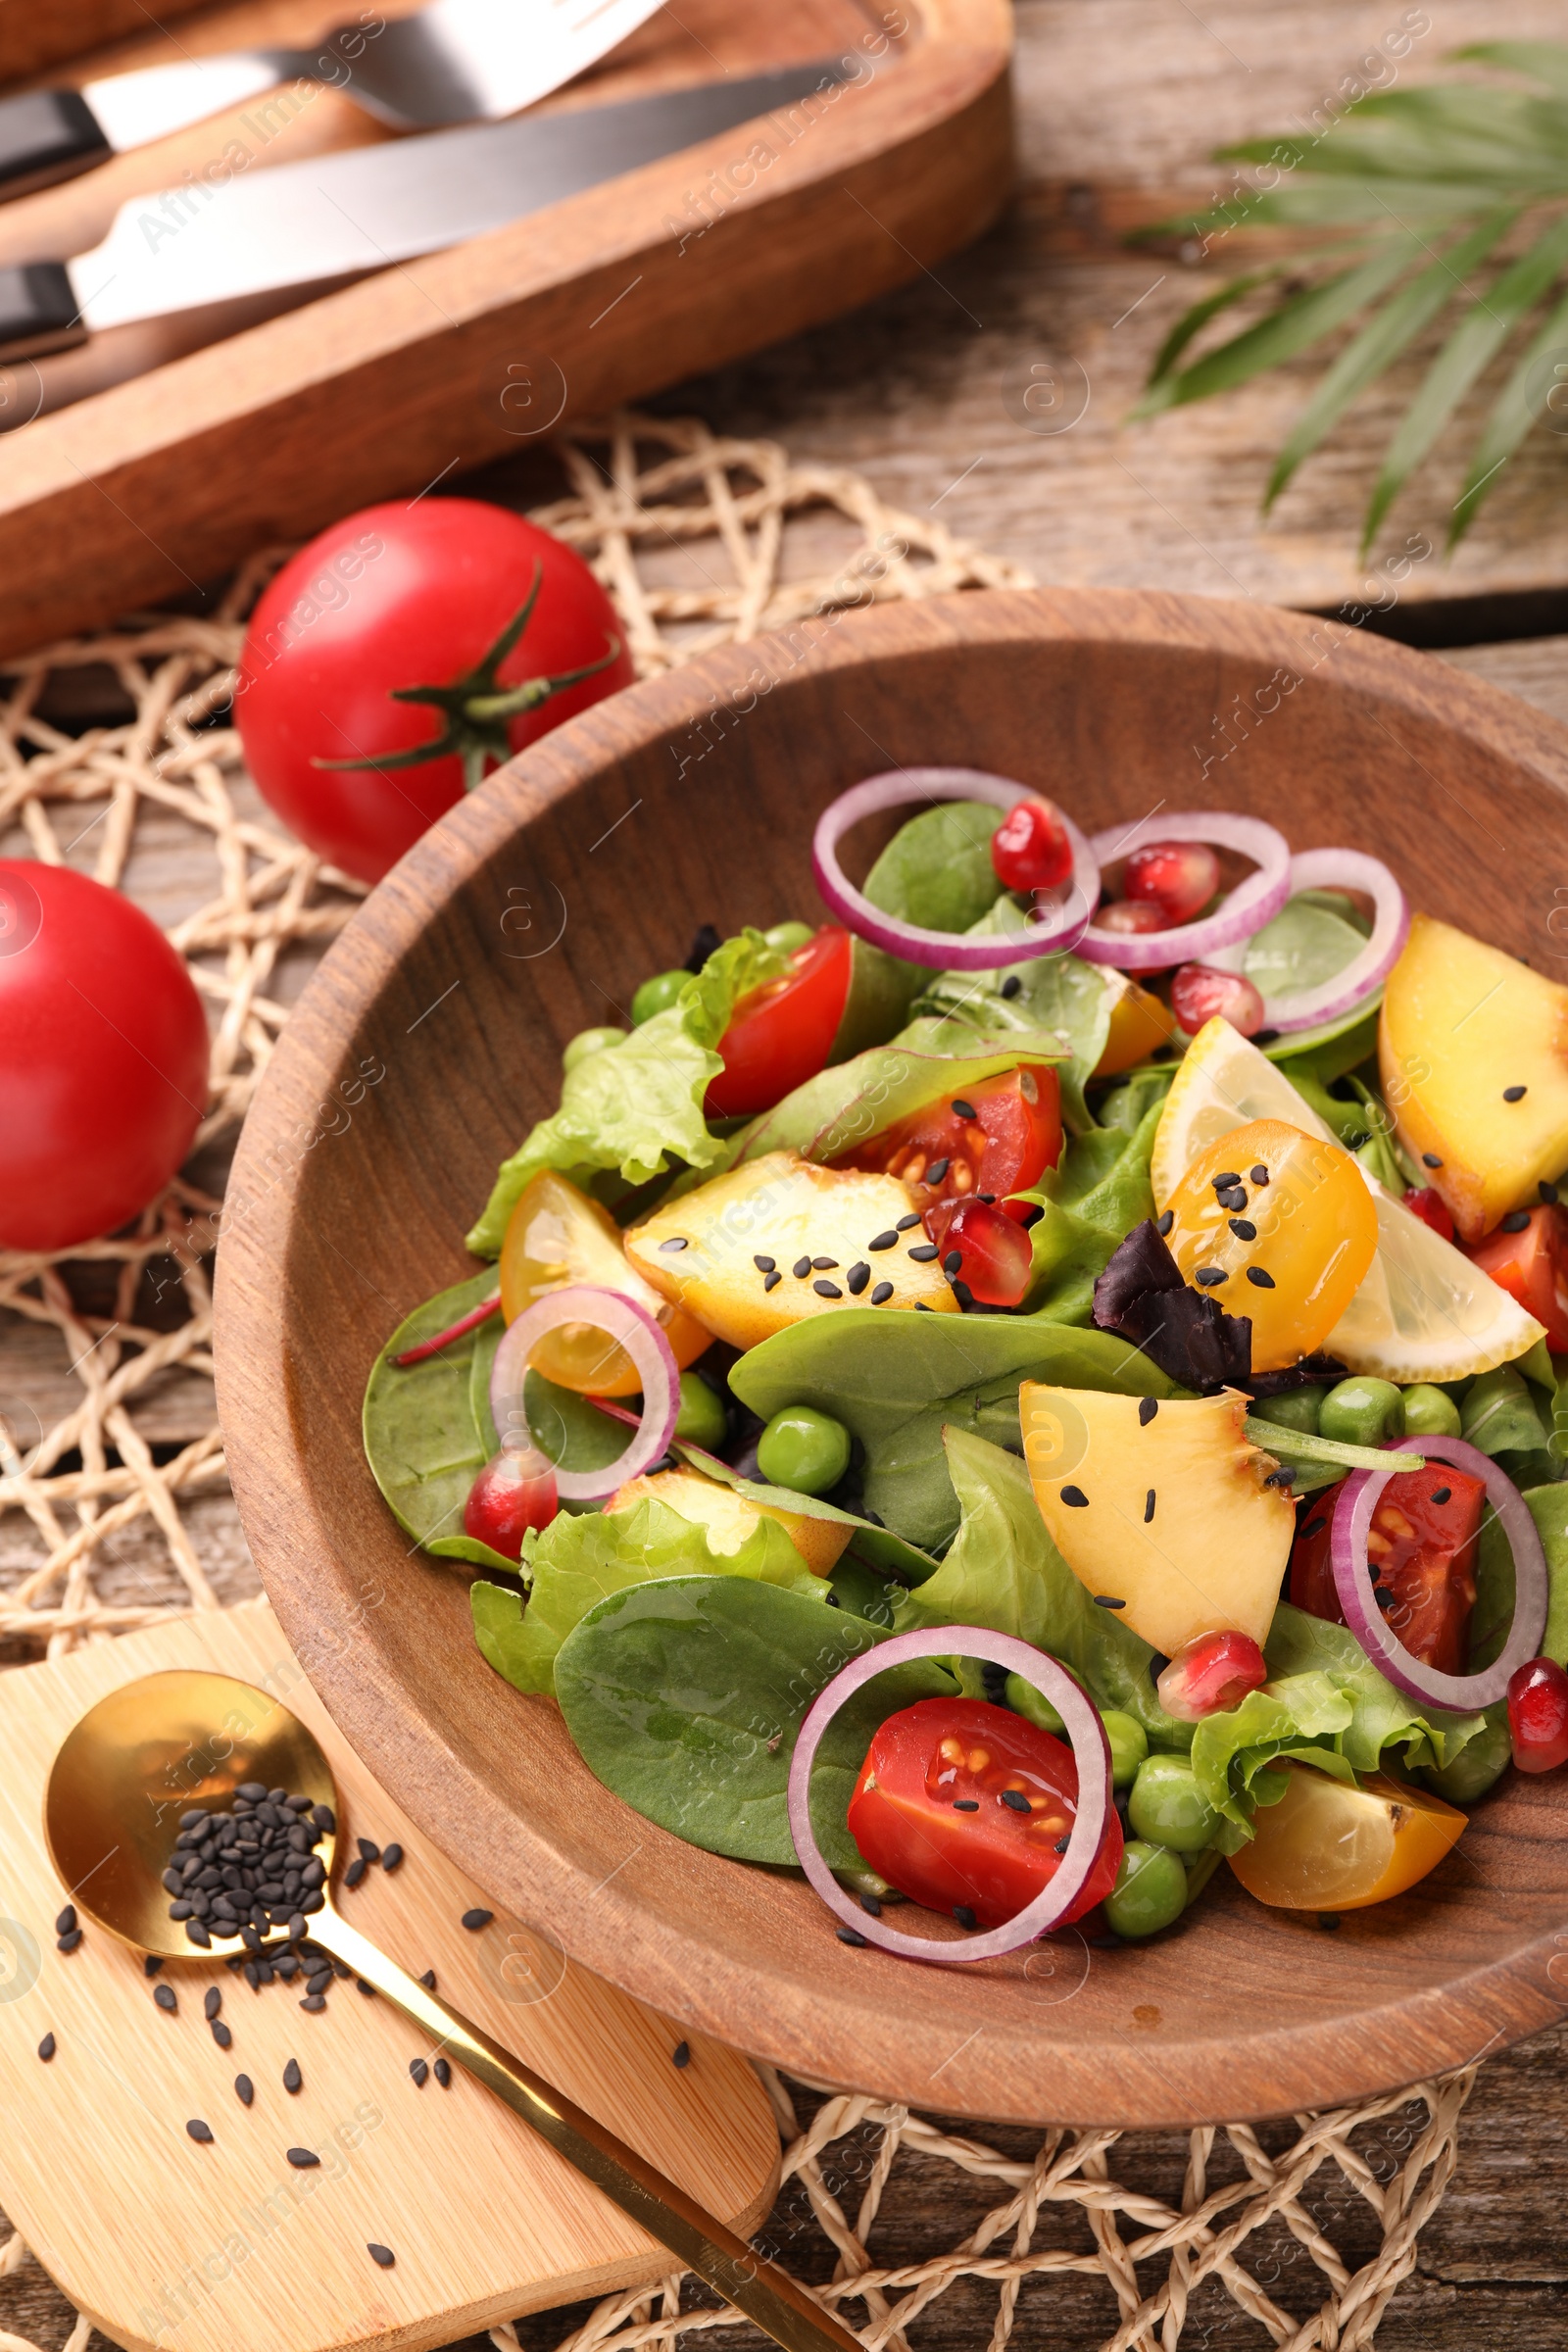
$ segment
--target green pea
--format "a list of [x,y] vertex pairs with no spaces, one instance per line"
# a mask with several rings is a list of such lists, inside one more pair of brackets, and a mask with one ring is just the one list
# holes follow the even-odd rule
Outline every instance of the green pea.
[[1102,1903],[1107,1925],[1116,1936],[1129,1938],[1147,1937],[1171,1925],[1183,1913],[1188,1897],[1188,1880],[1180,1856],[1165,1846],[1135,1839],[1126,1843],[1114,1886]]
[[815,934],[810,926],[798,920],[790,920],[775,925],[765,931],[763,935],[767,945],[783,954],[792,955],[808,944]]
[[641,984],[632,999],[631,1019],[634,1027],[639,1026],[657,1014],[672,1005],[691,975],[682,968],[660,973]]
[[600,1026],[577,1033],[564,1049],[562,1059],[564,1072],[569,1072],[581,1062],[598,1054],[622,1042],[629,1032],[617,1026]]
[[1178,1852],[1198,1852],[1212,1842],[1219,1821],[1200,1788],[1192,1763],[1183,1756],[1150,1755],[1139,1768],[1128,1802],[1128,1820],[1137,1837]]
[[1119,1788],[1131,1784],[1149,1751],[1148,1738],[1141,1724],[1133,1717],[1119,1710],[1102,1710],[1102,1720],[1110,1748],[1112,1784]]
[[723,1400],[698,1372],[687,1371],[680,1374],[680,1402],[674,1433],[676,1438],[711,1449],[723,1443],[727,1433],[727,1416]]
[[1355,1376],[1338,1383],[1322,1400],[1319,1422],[1319,1435],[1337,1442],[1372,1446],[1404,1434],[1402,1392],[1392,1383],[1371,1376]]
[[1055,1706],[1022,1677],[1010,1672],[1005,1679],[1004,1693],[1006,1703],[1023,1718],[1041,1729],[1057,1736],[1064,1736],[1065,1728],[1063,1720]]
[[1255,1400],[1250,1409],[1253,1416],[1267,1420],[1275,1425],[1308,1434],[1319,1434],[1320,1409],[1327,1392],[1320,1387],[1301,1387]]
[[1433,1385],[1419,1384],[1403,1390],[1403,1433],[1409,1435],[1458,1437],[1462,1423],[1459,1408],[1445,1391]]
[[844,1477],[851,1460],[851,1433],[838,1420],[808,1405],[783,1408],[768,1421],[758,1445],[758,1463],[763,1482],[813,1495],[825,1494]]

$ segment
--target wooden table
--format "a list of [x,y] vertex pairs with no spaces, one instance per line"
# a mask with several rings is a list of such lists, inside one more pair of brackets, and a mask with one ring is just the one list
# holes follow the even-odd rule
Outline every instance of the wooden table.
[[[1123,425],[1157,343],[1203,281],[1177,262],[1124,250],[1121,233],[1221,184],[1204,158],[1217,142],[1276,129],[1322,104],[1391,31],[1427,18],[1400,72],[1430,77],[1442,54],[1470,39],[1562,37],[1562,11],[1549,0],[1512,0],[1504,29],[1485,0],[1429,0],[1421,12],[1375,0],[1019,0],[1017,74],[1020,178],[1018,202],[987,238],[863,313],[704,381],[672,388],[657,405],[739,433],[775,435],[797,456],[858,466],[889,500],[1025,563],[1041,581],[1147,585],[1331,610],[1363,592],[1366,573],[1353,558],[1359,513],[1397,406],[1425,360],[1418,352],[1304,468],[1266,527],[1256,514],[1261,482],[1314,370],[1298,367],[1233,397],[1145,424]],[[1568,2337],[1568,2261],[1561,2222],[1568,2171],[1558,2120],[1568,2080],[1568,2027],[1490,2061],[1466,2117],[1460,2169],[1377,2339],[1383,2352],[1556,2352]],[[1418,564],[1382,625],[1568,719],[1568,514],[1561,444],[1540,435],[1515,465],[1453,564]],[[951,2169],[929,2167],[884,2208],[877,2252],[890,2262],[961,2237],[969,2208]],[[1099,2344],[1114,2323],[1108,2296],[1076,2281],[1022,2300],[1013,2343],[1066,2352]],[[1439,540],[1483,402],[1472,402],[1395,512],[1379,552],[1421,530]],[[1087,409],[1070,431],[1041,436],[1016,423],[1005,403],[1008,378],[1038,359],[1088,387]],[[0,2284],[0,2325],[58,2346],[68,2324],[50,2284],[29,2265]],[[233,1505],[216,1498],[200,1505],[202,1544],[225,1599],[255,1589]],[[946,2295],[920,2323],[921,2346],[972,2347],[989,2335],[995,2298],[979,2288]],[[33,1388],[46,1422],[63,1370],[14,1322],[0,1337],[0,1389]],[[1183,2343],[1222,2352],[1260,2338],[1219,2296],[1196,2303]],[[549,493],[536,461],[472,486],[527,501]],[[561,2311],[518,2324],[522,2342],[543,2352],[581,2315]],[[1167,2194],[1178,2189],[1184,2143],[1167,2134],[1148,2144]],[[148,874],[150,898],[177,907],[184,881],[174,860]],[[187,1392],[172,1441],[192,1435],[200,1410]],[[746,2331],[725,2341],[752,2352],[761,2341]],[[1027,2133],[997,2135],[1022,2153]]]

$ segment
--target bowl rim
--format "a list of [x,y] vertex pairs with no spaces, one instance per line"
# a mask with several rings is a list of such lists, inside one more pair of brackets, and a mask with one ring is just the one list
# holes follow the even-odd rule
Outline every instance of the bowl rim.
[[[326,953],[280,1036],[243,1129],[229,1184],[238,1206],[218,1250],[214,1347],[220,1413],[240,1515],[268,1595],[328,1711],[372,1771],[441,1847],[572,1959],[682,2022],[798,2075],[979,2119],[1071,2121],[1116,2128],[1183,2127],[1326,2106],[1376,2095],[1452,2069],[1559,2019],[1568,2005],[1568,1955],[1545,1931],[1499,1959],[1335,2019],[1277,2023],[1240,2039],[1230,2019],[1172,2058],[1125,2035],[1112,2060],[1086,2078],[1065,2038],[1051,2047],[1062,2075],[1050,2095],[1038,2091],[1039,2049],[1016,2038],[992,2053],[981,2090],[966,2090],[961,2068],[935,2087],[930,2045],[889,2050],[881,1976],[823,2000],[809,1984],[769,1979],[743,2000],[718,1923],[672,1947],[635,1905],[580,1902],[586,1887],[541,1833],[472,1770],[424,1716],[402,1717],[405,1695],[370,1643],[358,1642],[346,1593],[312,1568],[334,1545],[302,1476],[283,1473],[260,1435],[291,1429],[287,1330],[280,1282],[300,1188],[299,1160],[276,1175],[268,1152],[318,1101],[357,1024],[439,911],[533,818],[634,749],[698,728],[720,705],[740,713],[785,675],[822,677],[878,659],[992,644],[1092,643],[1313,666],[1332,660],[1335,681],[1386,709],[1457,731],[1568,800],[1568,729],[1490,683],[1348,625],[1282,609],[1146,590],[983,589],[811,617],[770,637],[718,649],[593,707],[533,745],[437,822],[378,886]],[[1228,2086],[1217,2114],[1212,2085]]]

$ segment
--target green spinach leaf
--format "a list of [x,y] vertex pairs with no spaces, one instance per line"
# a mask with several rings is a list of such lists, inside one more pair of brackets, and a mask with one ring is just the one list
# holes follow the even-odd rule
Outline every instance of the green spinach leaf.
[[810,1403],[842,1420],[863,1448],[865,1508],[926,1552],[942,1549],[958,1525],[959,1513],[942,1446],[945,1423],[1019,1451],[1018,1391],[1021,1380],[1164,1397],[1183,1393],[1144,1355],[1112,1334],[1064,1326],[1050,1316],[951,1316],[888,1309],[846,1309],[798,1323],[772,1336],[740,1359],[729,1375],[732,1392],[764,1420],[788,1404]]
[[931,1577],[939,1564],[928,1554],[904,1540],[892,1530],[867,1521],[818,1497],[746,1479],[705,1448],[676,1440],[673,1450],[693,1468],[726,1486],[760,1508],[788,1511],[798,1516],[847,1526],[853,1531],[842,1558],[858,1558],[870,1567],[890,1572],[905,1584],[919,1585]]
[[[1064,1120],[1073,1132],[1082,1134],[1094,1125],[1082,1092],[1105,1049],[1114,997],[1102,970],[1070,954],[1031,956],[1016,964],[982,972],[947,971],[933,977],[915,1003],[916,1013],[946,1015],[963,1021],[984,1035],[999,1036],[1013,1028],[1046,1031],[1069,1054],[1058,1072]],[[1028,918],[1009,896],[1002,896],[970,929],[970,936],[996,936],[1028,931]]]
[[[606,1598],[569,1634],[557,1660],[557,1690],[567,1728],[594,1776],[647,1818],[704,1849],[778,1867],[798,1864],[786,1815],[789,1768],[804,1716],[837,1671],[887,1636],[868,1622],[784,1590],[710,1575],[650,1581]],[[872,1735],[885,1717],[921,1698],[951,1694],[954,1680],[935,1662],[895,1667],[858,1692],[837,1715],[819,1749],[810,1787],[813,1832],[828,1867],[847,1871],[865,1867],[846,1826],[847,1805]]]
[[[1471,1670],[1476,1672],[1499,1656],[1505,1644],[1515,1603],[1515,1581],[1511,1548],[1499,1518],[1489,1506],[1483,1513],[1477,1559],[1477,1595],[1471,1621]],[[1568,1668],[1568,1484],[1553,1483],[1527,1490],[1522,1494],[1544,1543],[1549,1581],[1548,1615],[1540,1652]]]
[[901,920],[933,931],[964,933],[992,906],[999,890],[991,856],[991,839],[1003,818],[1003,810],[975,802],[951,802],[931,808],[906,822],[874,862],[862,887],[862,895],[877,908]]
[[807,1081],[750,1128],[738,1157],[750,1160],[776,1150],[792,1150],[814,1161],[825,1162],[853,1150],[898,1120],[935,1101],[1015,1068],[1021,1059],[1055,1061],[1061,1051],[1054,1037],[1026,1032],[1000,1039],[983,1038],[958,1023],[919,1022],[886,1046],[874,1048]]
[[1096,1129],[1068,1141],[1057,1168],[1046,1173],[1035,1191],[1020,1197],[1040,1204],[1044,1213],[1031,1229],[1034,1279],[1028,1302],[1035,1313],[1064,1323],[1087,1325],[1092,1321],[1094,1284],[1128,1232],[1154,1213],[1149,1167],[1164,1094],[1145,1110],[1131,1137],[1114,1127]]
[[1503,1365],[1473,1380],[1461,1404],[1461,1434],[1466,1441],[1490,1456],[1543,1449],[1548,1437],[1523,1376],[1511,1365]]
[[367,1459],[377,1486],[406,1533],[431,1554],[513,1571],[514,1564],[463,1532],[463,1509],[475,1476],[497,1446],[485,1401],[482,1422],[476,1416],[476,1367],[485,1367],[477,1391],[479,1402],[500,1334],[500,1315],[421,1363],[400,1370],[392,1359],[460,1319],[495,1290],[494,1270],[488,1268],[425,1301],[398,1327],[373,1364],[364,1399],[362,1429]]

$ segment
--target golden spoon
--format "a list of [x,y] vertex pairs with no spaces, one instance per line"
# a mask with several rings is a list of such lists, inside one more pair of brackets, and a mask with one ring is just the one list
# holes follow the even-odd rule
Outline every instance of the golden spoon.
[[[170,1897],[162,1883],[181,1817],[189,1809],[223,1810],[248,1781],[281,1788],[338,1811],[331,1769],[317,1740],[293,1713],[256,1687],[217,1673],[167,1670],[123,1686],[99,1701],[72,1728],[55,1758],[45,1797],[45,1830],[52,1860],[77,1910],[140,1951],[188,1962],[244,1948],[239,1933],[220,1935],[210,1919],[211,1954],[198,1949],[169,1913]],[[857,2340],[786,2274],[772,2266],[630,2147],[403,1970],[334,1910],[331,1892],[336,1837],[327,1835],[315,1847],[328,1869],[321,1908],[308,1916],[308,1936],[415,2019],[598,2189],[789,2352],[862,2352]]]

